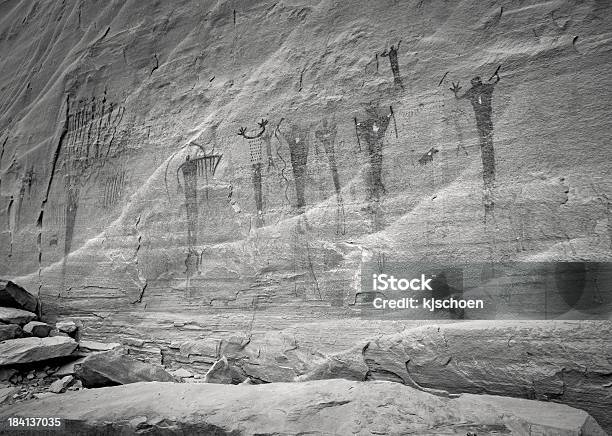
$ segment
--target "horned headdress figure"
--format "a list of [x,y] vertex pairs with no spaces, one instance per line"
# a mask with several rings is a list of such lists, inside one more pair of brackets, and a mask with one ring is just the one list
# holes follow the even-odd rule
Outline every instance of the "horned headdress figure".
[[263,224],[263,206],[262,183],[262,138],[266,130],[267,120],[263,119],[258,124],[260,128],[259,132],[250,136],[245,127],[240,127],[238,134],[247,140],[249,144],[250,160],[252,168],[252,178],[257,214],[256,226],[258,227]]

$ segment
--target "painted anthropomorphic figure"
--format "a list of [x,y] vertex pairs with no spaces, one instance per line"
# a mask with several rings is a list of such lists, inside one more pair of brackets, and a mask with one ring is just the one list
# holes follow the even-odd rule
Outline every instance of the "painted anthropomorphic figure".
[[243,137],[249,141],[250,160],[252,167],[252,180],[255,197],[256,208],[257,210],[256,227],[259,227],[263,225],[263,204],[262,181],[262,138],[266,130],[267,120],[263,119],[259,124],[260,130],[257,134],[253,135],[247,134],[246,128],[242,127],[239,130],[238,135]]
[[472,87],[462,95],[458,95],[461,88],[458,83],[453,83],[452,91],[457,99],[468,99],[472,105],[475,115],[476,125],[479,135],[483,168],[483,176],[485,196],[485,216],[493,212],[494,204],[492,196],[495,179],[495,162],[493,142],[492,101],[492,97],[495,85],[500,81],[497,71],[491,78],[495,77],[495,81],[488,83],[483,83],[480,77],[474,77],[471,81]]
[[383,57],[389,57],[390,64],[394,78],[394,83],[400,86],[403,90],[403,85],[401,79],[399,68],[398,56],[398,52],[401,42],[401,40],[398,42],[397,49],[393,44],[388,51],[386,50],[380,55]]
[[383,145],[386,132],[393,114],[382,110],[377,106],[371,104],[366,107],[367,120],[356,122],[356,126],[358,138],[365,140],[367,147],[367,152],[370,162],[370,167],[367,196],[368,200],[377,200],[385,193],[385,189],[382,179],[383,153]]

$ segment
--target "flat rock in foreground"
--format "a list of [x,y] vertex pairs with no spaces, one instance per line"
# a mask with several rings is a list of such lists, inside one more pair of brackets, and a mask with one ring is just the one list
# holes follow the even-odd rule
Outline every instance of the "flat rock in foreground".
[[26,310],[35,313],[38,305],[38,298],[30,293],[20,286],[9,280],[0,279],[0,306],[14,307]]
[[330,379],[346,375],[350,378],[393,381],[433,392],[487,394],[553,401],[586,410],[609,432],[612,428],[612,416],[609,412],[612,404],[612,348],[611,344],[612,326],[609,322],[549,321],[523,321],[519,324],[508,321],[474,321],[462,323],[423,326],[369,341],[366,345],[331,357],[308,374],[301,376],[299,380]]
[[74,366],[74,371],[76,375],[83,383],[84,387],[95,387],[151,381],[170,382],[175,381],[174,377],[162,368],[157,366],[139,361],[117,351],[109,351],[90,355]]
[[136,429],[167,434],[222,434],[243,435],[266,434],[282,435],[296,434],[340,435],[359,434],[410,434],[429,435],[474,433],[479,434],[532,434],[557,436],[606,435],[593,418],[585,412],[565,405],[521,399],[466,394],[454,399],[438,397],[400,384],[387,382],[362,382],[343,380],[330,380],[299,383],[278,383],[259,385],[178,384],[150,382],[88,390],[62,395],[61,399],[46,398],[0,409],[0,416],[56,416],[65,418],[67,434],[132,434]]
[[77,342],[71,338],[58,336],[56,337],[50,337],[42,338],[32,337],[8,340],[0,343],[0,365],[7,365],[34,362],[70,355],[77,348]]
[[608,322],[523,322],[519,324],[499,321],[494,323],[477,321],[473,322],[422,327],[372,341],[363,354],[372,378],[398,377],[407,384],[459,393],[481,393],[555,401],[586,410],[609,432],[612,427],[610,408],[612,404],[612,390],[608,387],[612,381],[612,325]]

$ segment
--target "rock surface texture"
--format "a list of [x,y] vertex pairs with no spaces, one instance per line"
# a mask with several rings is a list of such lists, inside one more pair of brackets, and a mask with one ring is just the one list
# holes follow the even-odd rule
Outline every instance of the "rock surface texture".
[[87,357],[82,361],[75,364],[74,369],[75,374],[83,383],[84,387],[96,387],[139,382],[144,381],[175,381],[171,374],[159,367],[141,362],[130,357],[113,351],[96,353]]
[[8,280],[0,279],[0,306],[17,307],[32,312],[36,312],[38,305],[38,298],[18,285]]
[[312,371],[299,377],[300,380],[331,378],[348,378],[358,380],[386,380],[401,383],[443,396],[465,392],[478,394],[482,393],[560,402],[588,411],[604,428],[612,428],[610,409],[612,402],[612,348],[609,343],[612,336],[611,324],[607,322],[523,322],[518,326],[512,322],[474,322],[420,327],[370,341],[353,350],[328,357]]
[[8,324],[24,325],[36,318],[36,314],[25,310],[16,308],[8,307],[0,307],[0,322]]
[[[202,332],[268,330],[320,319],[343,319],[358,316],[356,280],[363,261],[397,262],[416,259],[437,262],[519,260],[611,260],[611,162],[605,151],[612,138],[609,112],[612,93],[609,58],[612,9],[610,2],[566,0],[502,5],[472,0],[386,3],[297,1],[282,3],[260,0],[238,6],[228,1],[181,1],[151,5],[134,0],[114,3],[68,0],[64,2],[3,2],[0,8],[0,108],[0,221],[1,273],[40,295],[46,317],[74,315],[85,322],[83,333],[101,341],[110,332],[144,341],[161,332],[168,345],[177,336],[197,338]],[[449,88],[459,80],[461,97],[475,75],[486,83],[501,64],[493,95],[480,100],[491,110],[490,127],[483,127],[470,96],[457,100]],[[519,311],[530,311],[539,295],[526,283],[513,290],[522,300]],[[560,315],[572,309],[557,296],[547,301]],[[494,162],[486,156],[493,140]]]
[[49,334],[54,328],[50,325],[40,321],[31,321],[23,327],[23,331],[28,333],[34,336],[42,338],[49,336]]
[[65,431],[91,435],[106,434],[132,434],[137,431],[166,434],[279,435],[313,434],[318,435],[370,435],[375,434],[436,436],[444,434],[463,435],[472,432],[479,435],[494,434],[561,436],[606,436],[603,431],[588,413],[564,405],[485,395],[465,394],[453,399],[442,398],[394,383],[384,382],[359,382],[334,380],[302,383],[282,383],[256,386],[240,385],[142,383],[63,394],[60,401],[48,398],[0,409],[1,416],[65,416]]
[[15,339],[0,342],[0,365],[7,365],[41,361],[71,355],[78,345],[72,338],[57,336],[59,337],[52,337],[40,338],[34,337]]
[[4,325],[0,325],[0,341],[5,341],[3,340],[18,338],[23,337],[24,333],[20,326],[15,324],[8,324]]
[[[41,1],[0,1],[0,277],[0,323],[23,326],[36,318],[55,327],[46,338],[20,338],[15,327],[0,328],[0,366],[74,354],[78,339],[86,353],[122,346],[141,364],[190,372],[199,381],[216,362],[222,362],[208,378],[222,383],[259,383],[329,378],[399,382],[371,384],[384,392],[396,390],[421,398],[411,387],[442,395],[486,393],[522,397],[513,404],[525,404],[525,397],[584,408],[611,433],[610,408],[612,273],[612,117],[612,2],[601,0],[521,0],[335,1],[307,0]],[[361,288],[373,268],[416,261],[437,264],[469,263],[462,280],[473,296],[486,298],[486,310],[371,312],[372,293]],[[567,284],[551,265],[508,284],[494,269],[477,265],[503,262],[564,262],[589,285]],[[445,418],[429,411],[427,426],[462,420],[446,407],[481,401],[465,394],[458,399],[421,397],[444,403]],[[334,429],[343,404],[332,403],[334,411],[303,403],[298,413],[324,414],[320,428]],[[151,395],[160,385],[140,385],[99,392]],[[479,402],[491,425],[521,428],[528,421],[503,422]],[[374,408],[387,403],[358,394],[346,407],[362,402]],[[543,319],[592,319],[584,322],[528,323],[522,319]],[[223,386],[210,388],[220,396],[250,392]],[[459,319],[493,319],[492,324],[453,324]],[[78,367],[113,354],[89,355]],[[133,371],[118,358],[111,370]],[[547,404],[548,410],[572,410],[558,404]],[[359,392],[363,385],[351,381],[347,386]],[[134,413],[134,424],[149,425]],[[37,403],[51,406],[53,396]],[[176,392],[199,388],[180,385]]]

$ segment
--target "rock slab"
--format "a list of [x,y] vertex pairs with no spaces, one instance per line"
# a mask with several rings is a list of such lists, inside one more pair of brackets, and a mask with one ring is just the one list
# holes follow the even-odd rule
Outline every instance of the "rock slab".
[[243,385],[141,383],[68,393],[59,401],[54,398],[45,398],[0,409],[2,416],[59,416],[65,419],[67,433],[98,434],[133,434],[136,430],[167,434],[293,435],[299,434],[336,435],[405,434],[432,435],[449,434],[534,434],[550,436],[606,435],[589,413],[560,404],[485,395],[465,394],[453,399],[439,397],[394,383],[384,382],[360,382],[344,380],[330,380],[299,383],[275,383],[255,386]]
[[70,355],[77,348],[77,343],[72,338],[62,337],[53,337],[41,338],[32,337],[28,338],[24,338],[8,340],[0,343],[0,365],[7,365],[34,362]]
[[134,359],[117,351],[110,351],[106,352],[96,353],[87,357],[80,363],[74,365],[74,370],[75,374],[82,382],[84,386],[88,388],[149,381],[173,382],[175,380],[173,376],[160,367],[145,363]]
[[32,312],[36,312],[38,305],[38,298],[30,293],[20,286],[9,280],[0,279],[0,306],[13,307],[23,309]]
[[612,431],[612,390],[608,387],[612,381],[612,326],[609,322],[524,322],[517,324],[509,321],[492,323],[476,321],[474,322],[421,327],[371,342],[364,353],[364,359],[369,368],[369,377],[375,379],[400,378],[404,383],[425,388],[439,389],[454,393],[479,393],[555,401],[586,410],[608,431]]
[[470,322],[422,326],[372,340],[364,345],[328,358],[307,374],[300,376],[297,380],[331,379],[341,377],[359,380],[381,380],[397,382],[441,395],[467,393],[496,395],[553,401],[586,410],[608,431],[612,431],[612,391],[609,386],[612,382],[612,325],[608,322],[548,321],[522,321],[520,325],[510,321],[474,321]]
[[121,345],[117,343],[107,343],[95,341],[85,340],[79,341],[79,349],[85,351],[109,351],[116,348]]
[[9,324],[13,324],[24,325],[36,318],[36,314],[28,311],[16,308],[10,307],[0,307],[0,322]]

